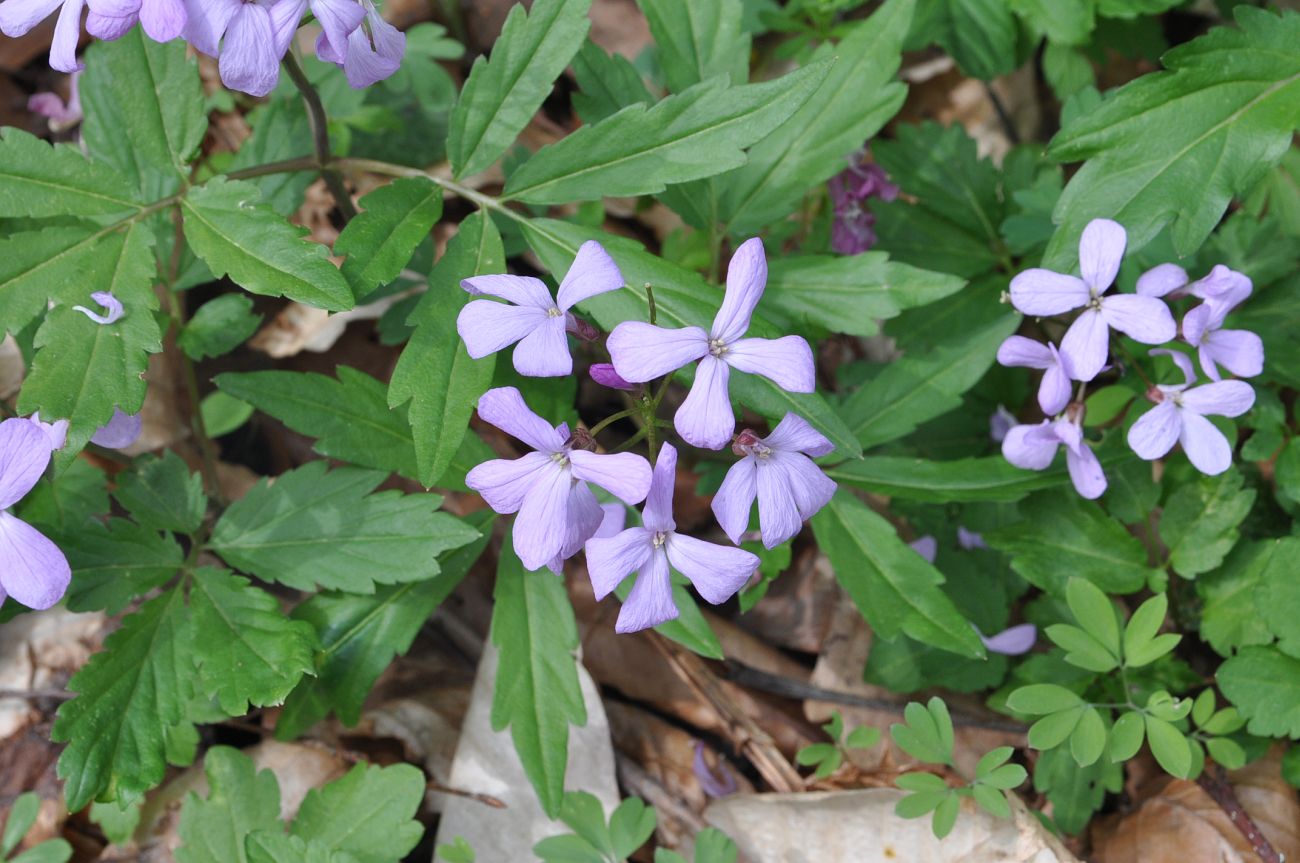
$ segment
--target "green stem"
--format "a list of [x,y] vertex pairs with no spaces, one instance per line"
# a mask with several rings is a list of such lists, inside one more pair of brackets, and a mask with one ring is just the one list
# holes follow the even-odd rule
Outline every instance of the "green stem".
[[622,410],[607,417],[588,430],[589,434],[593,437],[603,430],[611,423],[630,416],[634,413],[633,409]]
[[648,320],[651,325],[655,325],[657,320],[657,308],[651,283],[647,282],[644,285],[647,297],[648,309]]
[[334,199],[344,221],[349,221],[356,216],[357,212],[339,171],[334,168],[329,139],[328,119],[317,89],[312,85],[293,51],[285,55],[283,65],[290,78],[302,95],[306,108],[316,156],[316,164],[326,185]]

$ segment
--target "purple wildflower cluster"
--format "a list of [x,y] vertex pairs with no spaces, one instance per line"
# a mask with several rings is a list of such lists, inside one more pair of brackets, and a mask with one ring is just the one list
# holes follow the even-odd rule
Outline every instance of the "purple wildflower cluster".
[[839,254],[854,255],[867,251],[875,245],[877,237],[874,231],[875,215],[863,205],[872,197],[891,202],[899,195],[899,187],[890,182],[884,170],[876,164],[867,161],[868,151],[864,148],[850,156],[848,168],[831,178],[828,184],[834,211],[831,241],[831,248]]
[[0,4],[0,32],[13,37],[22,36],[57,10],[58,16],[50,54],[51,67],[71,73],[83,68],[75,55],[80,33],[82,11],[88,8],[85,25],[89,34],[104,40],[118,39],[138,23],[149,38],[162,43],[181,37],[199,51],[218,59],[221,78],[226,87],[262,97],[277,86],[280,64],[307,8],[323,29],[315,48],[318,59],[342,67],[351,86],[360,89],[392,75],[399,67],[405,48],[405,35],[384,20],[370,0],[140,0],[3,0]]
[[[709,603],[724,603],[748,582],[760,564],[757,556],[739,547],[757,500],[762,544],[771,549],[795,536],[804,522],[829,501],[837,486],[810,459],[832,452],[833,445],[801,417],[788,413],[766,438],[745,427],[738,434],[727,387],[731,372],[764,376],[790,392],[812,392],[815,374],[811,347],[797,335],[770,339],[745,336],[766,284],[767,266],[761,241],[753,238],[740,246],[730,263],[723,302],[709,330],[694,326],[672,329],[629,320],[615,327],[606,340],[612,363],[591,366],[592,378],[608,386],[631,391],[696,362],[693,386],[675,416],[674,428],[687,443],[710,450],[730,446],[737,457],[711,504],[720,528],[735,546],[706,541],[678,532],[672,505],[678,450],[667,442],[660,447],[654,467],[640,454],[598,454],[596,441],[586,429],[552,426],[530,410],[517,388],[490,389],[477,403],[480,418],[526,443],[535,450],[517,459],[492,459],[472,469],[465,480],[498,513],[517,513],[513,528],[514,548],[527,569],[546,567],[559,574],[564,561],[584,548],[595,596],[601,600],[635,571],[639,575],[619,614],[616,630],[631,633],[678,617],[670,573],[677,570]],[[582,245],[554,298],[539,279],[503,274],[467,278],[461,286],[477,298],[464,305],[456,325],[470,355],[479,358],[513,345],[513,365],[522,375],[540,377],[573,373],[567,333],[595,342],[600,332],[570,311],[580,301],[625,287],[617,264],[597,242]],[[629,506],[644,501],[639,526],[622,528],[622,506],[615,515],[600,505],[591,487],[596,485]]]
[[[1126,230],[1114,221],[1096,218],[1085,227],[1079,246],[1080,277],[1036,268],[1020,273],[1010,283],[1010,300],[1017,310],[1027,315],[1050,317],[1082,309],[1065,331],[1059,347],[1013,334],[999,348],[998,361],[1004,365],[1043,370],[1037,401],[1046,418],[1036,425],[1017,425],[1004,432],[1003,455],[1015,466],[1036,470],[1048,468],[1059,448],[1065,446],[1068,472],[1078,493],[1089,500],[1101,496],[1107,488],[1107,479],[1083,432],[1085,386],[1071,399],[1072,381],[1085,385],[1107,369],[1112,329],[1144,344],[1163,345],[1180,340],[1198,351],[1200,364],[1211,383],[1195,387],[1196,375],[1189,354],[1167,348],[1152,350],[1151,355],[1169,355],[1185,376],[1183,384],[1150,386],[1146,397],[1157,406],[1134,422],[1127,435],[1129,446],[1142,459],[1153,460],[1166,456],[1177,442],[1197,469],[1213,476],[1229,469],[1232,447],[1206,416],[1238,417],[1250,409],[1255,399],[1253,387],[1239,380],[1223,380],[1221,369],[1243,378],[1262,373],[1264,356],[1262,342],[1256,333],[1223,328],[1226,316],[1252,293],[1250,278],[1220,265],[1194,283],[1180,266],[1161,264],[1139,277],[1134,294],[1108,294],[1119,271],[1126,247]],[[1166,301],[1190,296],[1202,300],[1177,324]]]

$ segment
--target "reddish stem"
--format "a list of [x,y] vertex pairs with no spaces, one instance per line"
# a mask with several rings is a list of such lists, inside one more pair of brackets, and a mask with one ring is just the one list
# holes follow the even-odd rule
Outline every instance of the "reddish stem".
[[1215,767],[1213,776],[1209,769],[1205,770],[1197,780],[1197,784],[1216,802],[1229,818],[1232,823],[1247,840],[1255,852],[1263,863],[1284,863],[1284,857],[1276,851],[1262,831],[1242,806],[1231,785],[1223,776],[1221,769]]

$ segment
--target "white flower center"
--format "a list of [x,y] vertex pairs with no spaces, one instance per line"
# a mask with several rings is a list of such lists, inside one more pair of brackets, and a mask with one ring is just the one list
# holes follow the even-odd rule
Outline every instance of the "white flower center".
[[549,308],[546,313],[549,318],[554,318],[562,316],[565,313],[557,307],[552,306],[554,307]]
[[710,338],[708,344],[709,354],[716,358],[720,358],[727,353],[729,349],[725,342],[719,338]]
[[658,548],[662,547],[666,542],[668,537],[668,533],[664,531],[657,531],[652,538],[652,543],[653,547]]

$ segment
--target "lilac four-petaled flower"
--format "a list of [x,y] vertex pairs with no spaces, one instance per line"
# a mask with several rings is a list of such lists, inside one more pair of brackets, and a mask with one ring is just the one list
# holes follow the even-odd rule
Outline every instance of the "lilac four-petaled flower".
[[1213,381],[1221,380],[1220,365],[1238,377],[1253,377],[1263,372],[1264,352],[1262,339],[1251,331],[1222,328],[1225,318],[1233,307],[1225,302],[1218,302],[1208,299],[1184,315],[1182,326],[1182,337],[1192,346],[1198,349],[1200,363],[1206,375]]
[[348,31],[344,41],[335,33],[323,32],[316,43],[316,56],[323,61],[334,63],[343,69],[350,86],[360,89],[387,78],[396,72],[404,55],[406,36],[382,18],[371,0],[360,0],[360,8],[364,10],[358,24]]
[[466,485],[478,492],[495,511],[505,514],[518,512],[513,529],[514,549],[527,569],[534,570],[549,565],[557,569],[560,561],[576,553],[598,529],[606,516],[587,483],[598,485],[629,505],[644,499],[650,487],[651,469],[644,457],[633,454],[599,454],[576,447],[565,425],[553,426],[530,410],[515,387],[489,389],[478,402],[479,417],[520,440],[536,450],[516,459],[494,459],[478,465],[467,474]]
[[762,541],[765,547],[773,548],[797,534],[803,521],[810,518],[830,500],[837,487],[810,458],[830,454],[834,446],[802,418],[792,413],[787,415],[765,439],[747,429],[738,435],[732,450],[743,457],[730,468],[711,505],[720,526],[733,542],[739,543],[749,524],[751,507],[757,497]]
[[33,609],[49,608],[61,599],[70,583],[71,571],[67,559],[55,544],[40,532],[7,511],[31,490],[49,463],[52,451],[50,435],[37,423],[27,419],[13,418],[0,422],[0,604],[8,596]]
[[1148,460],[1157,459],[1167,454],[1179,442],[1193,466],[1207,475],[1218,475],[1231,466],[1232,449],[1226,437],[1205,417],[1210,415],[1237,417],[1248,411],[1254,404],[1255,394],[1251,386],[1239,380],[1219,381],[1194,387],[1195,375],[1191,360],[1186,354],[1161,349],[1150,353],[1169,355],[1183,372],[1185,382],[1180,385],[1158,385],[1152,394],[1160,401],[1130,427],[1127,437],[1129,445],[1139,457]]
[[566,332],[578,329],[578,322],[569,310],[579,302],[623,286],[623,277],[616,264],[599,243],[588,241],[581,246],[573,263],[561,282],[555,299],[540,279],[505,274],[477,276],[462,280],[462,287],[471,294],[495,296],[508,302],[504,304],[484,299],[471,301],[462,308],[457,320],[457,330],[472,358],[481,358],[517,342],[513,355],[515,369],[522,375],[537,377],[565,376],[573,372]]
[[1060,351],[1073,379],[1091,381],[1106,364],[1109,342],[1109,330],[1113,328],[1144,344],[1162,344],[1173,339],[1177,332],[1177,326],[1167,306],[1157,297],[1132,294],[1105,295],[1117,276],[1126,246],[1126,231],[1117,222],[1097,218],[1086,226],[1081,237],[1079,251],[1081,278],[1037,268],[1021,272],[1010,282],[1011,303],[1024,314],[1039,316],[1057,315],[1079,308],[1084,310],[1070,326],[1061,342]]
[[1107,487],[1107,481],[1099,461],[1083,436],[1082,428],[1076,420],[1064,416],[1054,420],[1045,420],[1036,425],[1019,425],[1009,430],[1002,444],[1003,455],[1012,465],[1029,470],[1042,470],[1050,466],[1060,446],[1065,445],[1068,471],[1076,491],[1085,499],[1096,499],[1104,493]]
[[661,448],[642,515],[642,526],[629,528],[610,538],[593,538],[586,543],[587,564],[596,599],[600,600],[611,593],[633,570],[638,572],[637,580],[620,611],[615,629],[622,633],[638,631],[678,617],[679,612],[673,599],[670,569],[675,570],[688,579],[704,599],[715,605],[726,601],[744,586],[760,563],[756,555],[738,548],[716,544],[678,533],[671,508],[676,474],[677,453],[673,445],[665,443]]
[[1044,374],[1038,392],[1038,402],[1045,415],[1053,416],[1063,410],[1069,401],[1071,393],[1071,375],[1065,364],[1064,358],[1053,343],[1043,344],[1019,335],[1012,335],[1006,339],[998,349],[997,360],[1001,365],[1011,367],[1024,367],[1043,370]]
[[729,442],[736,426],[730,401],[728,381],[731,369],[766,377],[788,392],[809,393],[815,390],[815,371],[811,349],[804,338],[793,335],[775,339],[744,338],[756,306],[763,294],[768,276],[762,241],[755,237],[739,246],[728,269],[724,299],[709,331],[697,326],[672,329],[635,321],[621,322],[610,335],[607,344],[617,374],[627,382],[647,382],[698,361],[693,386],[673,418],[677,432],[691,445],[719,450]]

